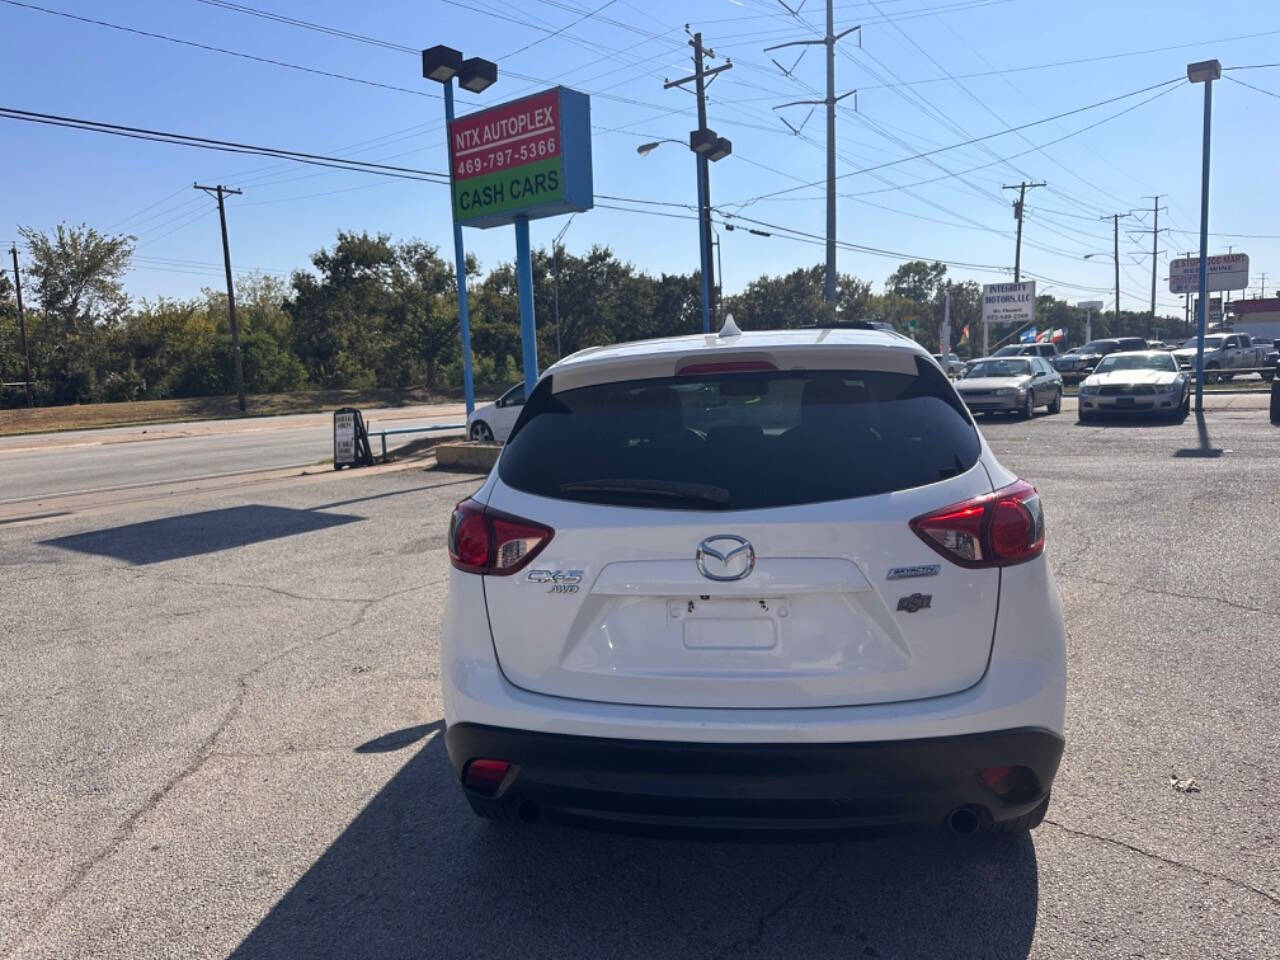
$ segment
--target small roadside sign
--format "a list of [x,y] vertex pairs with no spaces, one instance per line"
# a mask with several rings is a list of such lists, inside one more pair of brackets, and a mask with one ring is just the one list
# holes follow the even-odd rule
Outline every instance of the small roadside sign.
[[374,462],[368,438],[367,429],[360,411],[354,408],[340,408],[334,412],[333,429],[333,461],[335,471],[345,466],[370,465]]

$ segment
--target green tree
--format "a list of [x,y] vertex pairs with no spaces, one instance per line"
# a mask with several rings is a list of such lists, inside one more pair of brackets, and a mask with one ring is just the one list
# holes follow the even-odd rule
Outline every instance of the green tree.
[[930,304],[936,301],[942,289],[946,274],[946,266],[939,262],[929,263],[917,260],[904,262],[890,275],[886,282],[886,293],[920,304]]

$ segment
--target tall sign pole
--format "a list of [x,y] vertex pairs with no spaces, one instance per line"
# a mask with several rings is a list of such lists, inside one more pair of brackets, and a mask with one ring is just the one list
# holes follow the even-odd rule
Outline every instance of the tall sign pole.
[[20,345],[23,356],[24,366],[24,373],[25,395],[28,408],[33,407],[33,394],[30,363],[25,326],[25,314],[22,297],[22,289],[16,244],[11,246],[20,334]]
[[1192,83],[1203,82],[1205,87],[1203,123],[1201,216],[1197,316],[1196,393],[1196,413],[1203,413],[1204,345],[1207,322],[1208,298],[1208,230],[1211,139],[1212,95],[1213,81],[1221,78],[1222,68],[1217,59],[1190,64],[1187,69],[1188,78]]
[[[461,224],[451,202],[451,214],[455,254],[455,271],[459,312],[460,338],[463,361],[463,381],[465,405],[468,416],[473,412],[475,406],[473,372],[473,363],[469,321],[469,308],[465,251]],[[453,83],[451,78],[443,84],[450,167],[452,172],[454,164],[454,148],[451,130],[455,121]]]

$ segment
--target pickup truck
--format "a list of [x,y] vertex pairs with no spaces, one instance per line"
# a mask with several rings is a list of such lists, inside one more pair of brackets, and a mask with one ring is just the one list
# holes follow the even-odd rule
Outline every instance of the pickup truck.
[[[1205,335],[1204,350],[1205,382],[1216,382],[1220,380],[1230,380],[1235,374],[1231,371],[1254,370],[1263,367],[1267,357],[1267,350],[1260,345],[1254,344],[1249,334],[1220,332]],[[1180,367],[1185,369],[1194,368],[1196,361],[1197,337],[1190,337],[1173,354]]]
[[1051,362],[1056,357],[1060,355],[1056,344],[1050,343],[1021,343],[1019,344],[1010,344],[1000,348],[991,355],[995,357],[1016,356],[1040,356]]

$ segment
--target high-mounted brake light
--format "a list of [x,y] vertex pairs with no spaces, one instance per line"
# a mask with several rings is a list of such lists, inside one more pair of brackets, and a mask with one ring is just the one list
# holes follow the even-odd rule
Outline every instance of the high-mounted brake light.
[[550,527],[490,509],[471,499],[458,502],[452,515],[448,537],[448,547],[452,565],[462,571],[493,576],[506,576],[514,573],[529,563],[555,535]]
[[767,361],[740,360],[736,361],[698,362],[681,367],[678,371],[678,376],[687,376],[713,374],[754,372],[769,372],[777,369],[773,363]]
[[1026,562],[1041,554],[1044,548],[1045,532],[1042,508],[1037,491],[1027,481],[1019,480],[1000,489],[913,519],[910,523],[911,529],[931,548],[958,565],[970,568],[1000,567]]

